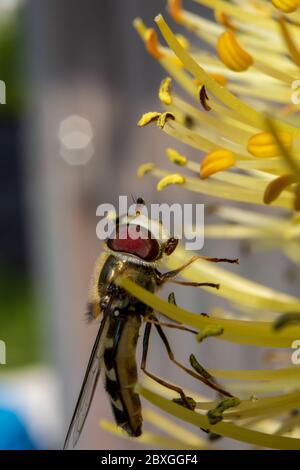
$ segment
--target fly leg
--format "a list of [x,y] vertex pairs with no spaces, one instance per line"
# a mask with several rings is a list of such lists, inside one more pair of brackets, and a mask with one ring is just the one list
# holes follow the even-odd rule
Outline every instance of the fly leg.
[[184,392],[181,388],[167,382],[151,373],[146,370],[146,363],[149,345],[149,341],[152,324],[147,322],[145,329],[143,341],[143,349],[141,365],[141,370],[149,377],[161,385],[174,391],[179,394],[185,406],[190,409],[193,409],[187,397]]
[[219,288],[219,284],[211,283],[202,283],[174,281],[173,279],[179,274],[186,268],[196,261],[200,259],[211,262],[217,263],[221,262],[225,262],[237,264],[239,263],[239,259],[217,258],[213,258],[202,256],[193,256],[190,260],[180,267],[176,269],[163,274],[156,271],[157,277],[157,284],[160,286],[167,282],[174,282],[178,284],[193,286],[199,287],[200,286],[206,286],[210,287]]
[[183,281],[173,280],[169,280],[169,282],[171,282],[174,284],[187,286],[196,287],[210,287],[218,289],[220,288],[220,284],[207,282],[200,282],[202,283],[195,282]]
[[[186,331],[193,334],[197,335],[198,331],[194,330],[183,325],[181,323],[174,320],[173,319],[174,323],[169,323],[159,321],[159,320],[152,315],[150,316],[146,316],[144,320],[146,322],[159,325],[165,327],[179,330]],[[174,292],[171,292],[168,297],[168,303],[172,304],[176,306],[177,305],[176,303],[175,296]],[[208,316],[208,314],[204,313],[199,314],[203,316]]]
[[[176,360],[168,341],[166,336],[161,327],[158,321],[154,324],[163,342],[170,360],[180,368],[190,375],[203,383],[218,392],[225,396],[232,397],[230,393],[223,389],[217,384],[209,379],[201,375],[196,373],[192,370],[186,367],[182,364]],[[155,317],[154,316],[155,320],[157,320]]]
[[186,331],[196,335],[199,333],[197,331],[186,327],[181,324],[177,324],[161,322],[154,318],[150,317],[145,317],[145,319],[144,321],[148,323],[162,326],[170,328],[177,329],[182,331]]
[[[176,300],[175,297],[175,293],[173,292],[171,292],[168,297],[168,303],[172,304],[176,306],[177,306]],[[210,316],[206,313],[203,312],[199,314],[202,316],[208,317]],[[178,323],[177,321],[176,323]]]

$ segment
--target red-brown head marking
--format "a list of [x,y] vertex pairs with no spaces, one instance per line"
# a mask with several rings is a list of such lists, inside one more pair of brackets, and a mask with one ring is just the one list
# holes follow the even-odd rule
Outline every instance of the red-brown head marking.
[[134,224],[128,224],[124,225],[117,226],[116,236],[107,240],[107,246],[113,251],[127,253],[136,256],[145,261],[151,262],[156,260],[160,254],[160,247],[159,242],[155,238],[151,237],[151,232],[145,228]]

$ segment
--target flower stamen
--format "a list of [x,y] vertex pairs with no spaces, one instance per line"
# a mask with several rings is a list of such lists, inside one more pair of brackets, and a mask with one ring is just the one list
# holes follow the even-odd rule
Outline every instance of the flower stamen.
[[224,328],[220,326],[210,326],[203,328],[197,335],[197,341],[201,343],[204,339],[211,337],[214,337],[222,335],[224,331]]
[[175,185],[173,184],[182,185],[185,183],[185,177],[182,175],[177,173],[175,174],[170,174],[166,176],[159,181],[157,185],[157,191],[161,191],[166,187],[170,185]]
[[223,414],[227,409],[238,406],[241,402],[239,398],[235,397],[229,397],[218,403],[218,405],[214,408],[212,409],[207,412],[207,416],[209,421],[209,423],[214,425],[218,423],[223,420]]
[[[258,158],[270,158],[280,156],[281,152],[279,147],[271,132],[261,132],[251,137],[248,142],[247,149],[250,154]],[[292,135],[286,132],[278,131],[278,137],[285,148],[289,150],[292,148],[293,140]]]
[[234,155],[231,151],[224,149],[218,149],[206,155],[203,160],[200,167],[200,175],[201,179],[205,179],[214,174],[229,168],[235,164],[235,159]]
[[140,165],[137,171],[137,174],[138,178],[143,178],[147,172],[148,173],[151,172],[154,168],[155,167],[154,164],[149,162],[150,163],[147,163]]
[[299,6],[300,2],[299,0],[272,0],[272,4],[278,9],[285,13],[291,13],[297,10],[298,6]]
[[168,77],[164,79],[163,79],[160,85],[159,90],[159,98],[162,103],[168,105],[172,104],[171,86],[172,78]]
[[206,92],[205,86],[204,85],[200,87],[200,89],[199,96],[202,107],[207,111],[209,111],[212,109],[208,104],[209,98]]
[[164,56],[159,49],[159,44],[157,35],[156,31],[152,28],[150,28],[146,30],[145,35],[145,46],[147,50],[155,59],[159,60],[163,58]]
[[165,125],[168,120],[175,120],[175,116],[173,113],[169,112],[161,113],[157,121],[157,126],[162,129],[163,129]]
[[161,114],[162,113],[156,112],[147,112],[142,115],[137,124],[139,127],[143,127],[147,125],[152,122],[157,121]]
[[170,15],[174,20],[175,21],[179,23],[182,21],[182,0],[169,0],[168,3],[168,10]]
[[220,59],[226,66],[232,70],[240,72],[246,70],[253,64],[253,60],[252,56],[245,51],[240,45],[237,40],[235,34],[231,31],[226,31],[219,36],[217,44],[217,52]]
[[280,25],[282,35],[287,47],[291,57],[295,63],[296,65],[300,66],[300,52],[297,47],[293,38],[290,33],[285,20],[283,16],[282,16],[278,19],[279,27]]
[[264,200],[265,204],[269,204],[278,198],[282,192],[283,191],[291,185],[297,182],[297,178],[293,175],[291,174],[287,174],[285,175],[279,176],[279,177],[270,182],[266,188],[264,195]]
[[187,158],[183,155],[182,155],[177,151],[176,150],[171,148],[167,148],[166,151],[167,156],[171,162],[180,166],[185,166],[187,163]]
[[228,29],[234,31],[236,30],[235,26],[234,26],[229,17],[223,10],[215,9],[215,18],[218,23],[223,25]]

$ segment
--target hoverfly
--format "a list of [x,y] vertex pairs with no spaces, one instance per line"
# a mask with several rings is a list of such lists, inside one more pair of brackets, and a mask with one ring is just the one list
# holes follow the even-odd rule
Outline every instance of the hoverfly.
[[[116,424],[125,430],[131,437],[139,437],[142,432],[142,415],[140,398],[134,389],[137,382],[136,347],[142,320],[146,323],[143,339],[143,351],[140,369],[154,380],[178,393],[184,405],[190,408],[190,403],[181,388],[168,383],[146,370],[146,363],[151,327],[155,326],[165,346],[170,359],[178,366],[194,377],[224,395],[231,396],[214,381],[204,377],[176,361],[162,327],[167,326],[198,333],[179,324],[171,324],[159,322],[152,309],[117,285],[115,281],[119,276],[124,276],[153,293],[167,282],[174,282],[181,285],[220,287],[216,284],[188,282],[173,280],[177,275],[199,257],[195,257],[179,268],[162,274],[157,268],[157,264],[166,256],[171,256],[178,244],[178,240],[172,237],[161,236],[150,231],[147,222],[138,209],[134,217],[127,216],[116,220],[115,236],[106,240],[104,258],[101,263],[97,263],[91,291],[88,313],[89,319],[103,318],[99,329],[91,354],[78,399],[65,440],[64,449],[68,448],[70,441],[73,448],[77,443],[83,428],[94,394],[101,369],[103,369],[106,390],[109,396]],[[211,261],[221,261],[236,262],[236,260],[205,258]],[[137,209],[145,204],[142,198],[137,198]],[[130,236],[132,227],[136,228],[134,237]]]

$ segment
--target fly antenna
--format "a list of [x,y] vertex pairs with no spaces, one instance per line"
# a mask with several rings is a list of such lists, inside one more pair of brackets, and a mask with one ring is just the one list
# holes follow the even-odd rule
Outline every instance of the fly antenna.
[[130,192],[132,200],[134,204],[137,204],[137,200],[135,196],[131,193]]

